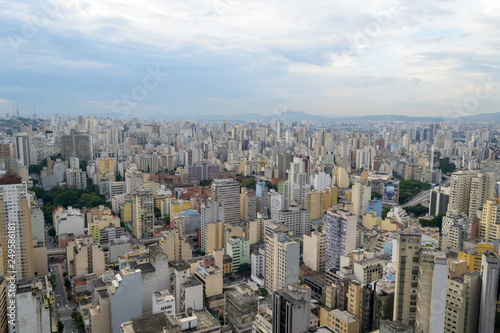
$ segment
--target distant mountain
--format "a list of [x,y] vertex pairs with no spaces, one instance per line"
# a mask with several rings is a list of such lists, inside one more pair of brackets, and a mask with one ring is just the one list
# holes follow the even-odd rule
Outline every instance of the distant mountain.
[[[483,122],[496,123],[500,123],[500,113],[486,113],[470,116],[448,118],[444,117],[416,116],[396,115],[387,114],[383,115],[365,115],[361,116],[341,115],[314,115],[299,111],[285,111],[280,113],[264,115],[256,113],[224,115],[202,115],[184,114],[180,113],[172,114],[159,113],[144,117],[150,119],[181,120],[212,121],[246,122],[247,121],[281,121],[286,122],[315,121],[338,122],[365,122],[370,121],[393,122],[399,121],[412,122],[440,122],[444,120],[451,121]],[[116,114],[111,114],[107,115],[101,114],[101,116],[120,117]]]

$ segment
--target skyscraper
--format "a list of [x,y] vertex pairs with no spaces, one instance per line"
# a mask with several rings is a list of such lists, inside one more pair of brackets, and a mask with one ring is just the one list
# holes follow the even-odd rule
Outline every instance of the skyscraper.
[[356,182],[352,188],[352,199],[354,214],[357,216],[361,216],[368,212],[368,203],[371,198],[371,187],[365,182]]
[[288,228],[282,224],[274,223],[267,224],[265,228],[266,232],[265,267],[265,289],[270,293],[284,288],[299,281],[300,244],[288,236]]
[[396,261],[396,273],[394,305],[394,313],[393,320],[401,322],[414,327],[416,320],[418,289],[419,262],[420,262],[421,235],[417,233],[401,233],[398,235]]
[[[30,196],[28,193],[27,182],[22,180],[20,176],[9,170],[6,174],[0,177],[0,244],[2,253],[3,267],[2,275],[4,275],[9,271],[17,271],[16,278],[26,278],[34,276],[34,263],[33,248]],[[9,255],[11,247],[7,246],[14,244],[14,254]]]
[[482,255],[481,272],[481,289],[480,308],[478,321],[479,325],[478,332],[490,333],[495,331],[495,317],[497,308],[498,290],[498,286],[500,270],[500,258],[495,254],[487,251]]
[[273,313],[272,317],[273,327],[272,331],[275,333],[298,333],[307,332],[309,329],[310,316],[311,298],[311,289],[306,285],[292,285],[282,290],[275,291],[273,295]]
[[152,190],[144,186],[143,185],[132,194],[131,204],[132,210],[132,228],[133,234],[136,238],[140,239],[142,238],[153,237],[154,231],[154,203]]
[[339,210],[335,212],[328,210],[324,217],[324,219],[326,226],[325,257],[325,269],[327,270],[340,268],[340,256],[351,253],[356,247],[356,239],[357,217],[346,211]]
[[224,223],[229,224],[236,225],[240,223],[240,187],[239,182],[232,179],[217,179],[212,182],[211,187],[211,200],[216,201],[221,201],[224,205]]

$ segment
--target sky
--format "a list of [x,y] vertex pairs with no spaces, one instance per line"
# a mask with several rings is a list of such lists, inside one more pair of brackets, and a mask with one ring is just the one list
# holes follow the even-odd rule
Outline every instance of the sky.
[[392,114],[427,116],[463,116],[500,111],[500,0],[455,1],[425,0],[418,1],[282,0],[148,0],[92,1],[72,0],[0,1],[0,116],[11,113],[17,104],[22,115],[32,114],[34,108],[39,116],[58,114],[99,114],[120,117],[168,117],[174,115],[212,115],[252,113],[269,114],[290,110],[329,116]]

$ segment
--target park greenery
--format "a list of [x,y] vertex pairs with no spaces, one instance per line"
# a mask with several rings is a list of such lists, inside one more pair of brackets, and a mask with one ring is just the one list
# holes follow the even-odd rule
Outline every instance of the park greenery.
[[453,163],[451,163],[449,157],[444,158],[440,159],[439,164],[439,169],[445,174],[450,174],[455,171],[456,167],[457,166]]
[[37,198],[42,199],[44,204],[43,207],[44,218],[47,223],[52,223],[52,213],[57,207],[61,206],[66,208],[70,206],[74,208],[84,208],[82,207],[91,208],[97,207],[100,205],[110,205],[106,201],[104,196],[99,194],[98,186],[93,185],[84,189],[78,189],[74,186],[62,185],[57,185],[48,190],[46,190],[40,187],[33,187],[29,189],[34,192]]
[[416,217],[420,217],[425,215],[428,213],[429,209],[426,207],[420,204],[419,205],[408,207],[403,208],[407,213]]
[[438,215],[431,219],[419,219],[419,221],[423,228],[424,227],[438,227],[440,232],[442,228],[442,221],[445,214],[438,214]]
[[414,197],[422,191],[427,190],[431,188],[430,184],[414,180],[402,180],[399,185],[399,204],[404,204],[410,201]]

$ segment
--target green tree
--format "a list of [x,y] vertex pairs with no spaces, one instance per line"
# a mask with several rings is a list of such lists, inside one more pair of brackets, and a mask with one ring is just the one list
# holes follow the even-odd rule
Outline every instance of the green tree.
[[64,325],[62,321],[58,321],[57,324],[57,329],[59,333],[62,333],[64,329]]
[[251,178],[247,180],[245,185],[246,187],[247,188],[255,190],[256,188],[256,186],[257,182],[255,178]]
[[161,216],[161,212],[159,208],[155,207],[154,208],[154,214],[156,218],[160,218]]
[[442,220],[445,215],[446,214],[439,214],[432,219],[419,219],[419,221],[423,228],[424,227],[438,227],[440,232],[442,228]]
[[75,328],[80,331],[83,331],[84,329],[84,325],[82,316],[80,312],[76,311],[72,312],[71,316],[75,323]]
[[247,263],[244,263],[240,265],[238,269],[238,273],[242,275],[247,274],[251,269],[251,265]]
[[50,229],[49,227],[48,234],[50,237],[54,237],[56,235],[56,231],[54,227],[51,227]]
[[377,192],[372,191],[371,194],[371,199],[380,198],[381,198],[381,194],[380,196]]
[[408,214],[411,214],[415,216],[415,217],[419,217],[423,216],[427,214],[429,210],[428,208],[423,206],[424,205],[419,204],[419,205],[411,207],[407,207],[403,208]]

